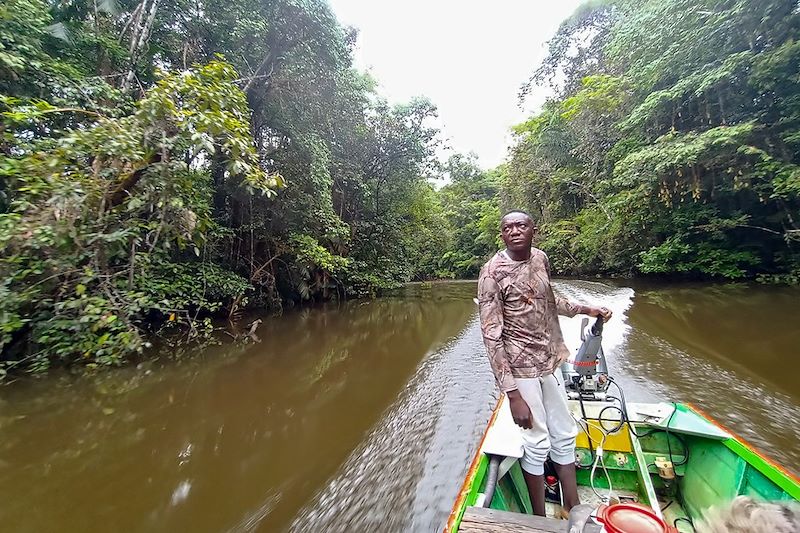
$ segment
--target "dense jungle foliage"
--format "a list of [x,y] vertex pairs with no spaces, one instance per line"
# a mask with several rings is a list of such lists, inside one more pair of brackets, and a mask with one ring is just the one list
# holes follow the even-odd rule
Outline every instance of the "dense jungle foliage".
[[352,31],[340,27],[324,0],[202,0],[187,2],[180,0],[5,0],[0,7],[0,249],[0,371],[45,369],[53,363],[118,364],[145,349],[152,333],[175,333],[183,341],[204,337],[211,329],[211,317],[224,316],[235,324],[246,307],[275,309],[304,300],[361,295],[416,277],[431,277],[438,258],[429,255],[444,237],[442,212],[429,207],[437,198],[427,179],[436,168],[437,131],[429,126],[436,109],[425,99],[391,107],[374,92],[374,82],[351,66]]
[[501,194],[506,205],[527,207],[540,221],[540,246],[549,252],[554,269],[562,273],[647,274],[726,279],[755,278],[800,283],[800,8],[796,0],[617,0],[588,2],[563,24],[549,44],[549,54],[522,90],[523,99],[533,85],[550,84],[555,95],[538,114],[516,127],[517,138]]
[[235,331],[247,308],[276,310],[305,301],[364,296],[412,279],[472,278],[498,246],[497,220],[503,210],[524,208],[533,214],[540,228],[538,245],[549,253],[554,270],[560,274],[656,275],[800,283],[800,14],[796,0],[711,0],[589,1],[564,23],[549,44],[549,54],[520,91],[523,101],[533,86],[548,86],[553,93],[540,112],[514,128],[516,139],[506,164],[486,172],[472,156],[454,155],[442,164],[434,106],[423,98],[392,107],[376,93],[374,81],[351,65],[355,31],[340,26],[325,0],[65,0],[4,0],[0,10],[0,379],[7,371],[39,371],[56,364],[117,365],[141,353],[155,336],[181,344],[210,335],[213,318],[226,318]]

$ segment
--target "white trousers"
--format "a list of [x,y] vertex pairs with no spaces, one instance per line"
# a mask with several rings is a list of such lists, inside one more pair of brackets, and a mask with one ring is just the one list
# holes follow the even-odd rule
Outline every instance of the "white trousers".
[[575,457],[577,426],[569,411],[561,376],[555,377],[560,372],[556,369],[556,373],[536,378],[515,378],[520,394],[530,408],[532,416],[532,429],[522,430],[524,453],[520,460],[521,468],[532,475],[542,475],[544,471],[543,465],[549,454],[553,462],[561,465],[574,463]]

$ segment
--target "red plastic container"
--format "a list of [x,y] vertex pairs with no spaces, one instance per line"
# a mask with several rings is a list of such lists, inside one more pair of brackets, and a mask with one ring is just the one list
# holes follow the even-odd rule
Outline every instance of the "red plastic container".
[[668,525],[656,515],[653,509],[643,505],[634,503],[621,503],[610,506],[602,505],[597,509],[596,517],[608,533],[678,533],[677,529]]

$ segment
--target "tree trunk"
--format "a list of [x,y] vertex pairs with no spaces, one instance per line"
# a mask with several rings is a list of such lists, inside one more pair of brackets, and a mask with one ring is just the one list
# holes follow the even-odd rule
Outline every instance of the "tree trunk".
[[145,48],[155,19],[158,4],[158,0],[143,0],[137,20],[133,27],[129,49],[129,69],[121,84],[121,89],[125,91],[129,90],[134,80],[136,64],[142,52]]

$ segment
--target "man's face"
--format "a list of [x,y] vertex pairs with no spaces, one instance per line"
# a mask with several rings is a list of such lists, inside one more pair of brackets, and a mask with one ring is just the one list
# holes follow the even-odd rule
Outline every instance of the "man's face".
[[521,251],[525,251],[531,248],[535,228],[531,218],[522,213],[510,213],[501,219],[501,236],[503,241],[508,249],[515,252]]

